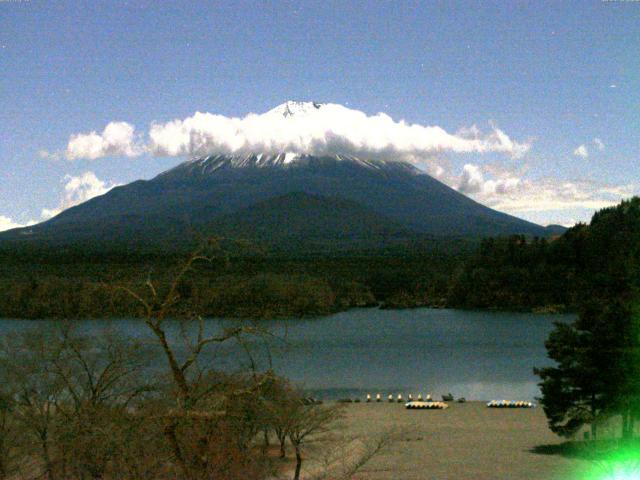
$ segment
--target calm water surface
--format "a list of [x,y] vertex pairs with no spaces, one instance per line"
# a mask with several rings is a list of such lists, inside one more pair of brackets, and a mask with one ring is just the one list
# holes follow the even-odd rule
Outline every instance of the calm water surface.
[[[569,321],[571,316],[427,309],[409,310],[356,309],[322,318],[259,322],[273,334],[273,339],[250,341],[248,347],[255,361],[263,368],[271,364],[276,370],[321,398],[362,397],[368,393],[416,395],[430,393],[435,397],[448,392],[471,399],[485,400],[494,398],[521,399],[534,399],[539,393],[532,367],[549,365],[543,344],[553,326],[553,321]],[[81,329],[97,333],[104,328],[114,329],[129,337],[145,340],[150,338],[145,326],[139,319],[119,320],[89,320],[81,323]],[[240,363],[248,365],[248,357],[236,343],[210,351],[204,361],[230,368]],[[51,323],[46,321],[0,320],[0,334],[33,328],[40,329]],[[212,319],[207,321],[207,330],[214,331],[238,321]],[[171,322],[170,327],[174,340],[180,341],[178,322]]]

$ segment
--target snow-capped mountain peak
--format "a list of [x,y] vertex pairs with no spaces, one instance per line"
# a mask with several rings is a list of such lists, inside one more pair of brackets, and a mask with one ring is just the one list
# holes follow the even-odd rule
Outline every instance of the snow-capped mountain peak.
[[305,116],[313,113],[320,109],[325,104],[314,102],[286,101],[286,102],[266,112],[269,114],[280,115],[285,117],[298,116]]
[[275,170],[303,169],[315,167],[330,170],[338,165],[355,167],[364,170],[374,171],[382,174],[401,171],[405,174],[418,175],[424,174],[418,168],[406,162],[388,161],[377,159],[366,159],[352,155],[344,154],[335,154],[316,156],[291,152],[284,152],[280,153],[253,153],[234,155],[217,154],[194,158],[179,165],[161,174],[160,177],[169,178],[179,178],[185,175],[204,177],[215,175],[220,171],[225,171],[231,169],[246,169],[255,171],[256,169]]

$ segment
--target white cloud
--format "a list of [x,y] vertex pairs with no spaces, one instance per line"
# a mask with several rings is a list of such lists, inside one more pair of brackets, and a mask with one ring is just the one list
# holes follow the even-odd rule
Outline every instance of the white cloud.
[[[71,135],[65,153],[66,158],[70,160],[83,159],[88,159],[92,160],[107,156],[123,156],[132,157],[140,155],[144,152],[144,148],[140,143],[136,135],[134,126],[126,122],[110,122],[100,134],[94,131],[88,133]],[[40,151],[48,155],[52,155],[45,151]]]
[[593,143],[597,146],[596,147],[599,151],[603,151],[605,149],[605,145],[604,144],[600,138],[597,137],[593,139]]
[[450,185],[457,185],[457,190],[469,195],[476,200],[495,209],[518,216],[528,217],[535,221],[546,218],[545,224],[552,218],[554,223],[569,224],[575,223],[575,216],[580,215],[583,221],[587,221],[595,210],[611,206],[640,192],[639,186],[631,184],[615,186],[598,184],[585,181],[564,181],[552,178],[534,179],[525,178],[521,173],[505,169],[485,167],[467,163],[459,176],[449,174],[447,180]]
[[538,181],[524,180],[517,189],[510,194],[489,199],[488,204],[494,208],[515,214],[527,212],[560,211],[574,209],[588,209],[592,211],[617,204],[626,195],[612,195],[607,188],[585,182],[564,182],[553,179],[547,179]]
[[32,225],[37,222],[33,221],[30,221],[26,223],[19,223],[6,216],[0,215],[0,232],[16,228],[19,228],[27,226]]
[[588,158],[589,156],[589,150],[588,150],[586,145],[583,144],[579,146],[573,151],[573,154],[577,157]]
[[458,188],[459,191],[466,194],[478,193],[482,191],[484,184],[484,176],[479,166],[470,164],[464,165]]
[[579,146],[573,151],[573,155],[578,156],[584,158],[588,158],[589,154],[588,150],[586,146],[586,145],[583,144]]
[[[64,178],[64,188],[57,207],[49,208],[43,208],[41,212],[41,217],[39,221],[48,220],[69,208],[84,202],[90,199],[103,194],[114,188],[118,184],[109,184],[99,179],[94,173],[89,171],[77,176],[66,175]],[[16,228],[20,228],[36,224],[38,221],[32,220],[25,223],[19,223],[6,216],[0,215],[0,232]]]
[[68,175],[64,177],[65,182],[63,194],[57,207],[51,208],[43,208],[41,214],[42,218],[46,220],[73,206],[77,205],[97,196],[104,194],[117,185],[113,184],[108,184],[97,177],[94,173],[89,171],[77,176]]
[[[214,153],[236,154],[255,152],[273,153],[282,152],[304,153],[316,155],[336,153],[347,153],[372,157],[425,157],[439,152],[474,153],[499,152],[514,156],[522,156],[529,148],[528,144],[515,142],[503,131],[494,127],[491,133],[482,137],[477,129],[467,131],[457,135],[449,133],[437,126],[426,126],[397,121],[383,113],[371,116],[359,111],[335,104],[324,104],[320,106],[305,104],[285,104],[263,114],[250,114],[242,118],[234,118],[199,112],[188,118],[151,126],[149,148],[152,153],[161,156],[202,155]],[[292,115],[289,109],[295,109]]]
[[94,159],[111,155],[136,156],[146,152],[159,156],[198,156],[217,153],[240,154],[252,152],[269,153],[293,152],[318,155],[336,153],[403,159],[414,157],[423,160],[432,155],[444,152],[465,153],[499,152],[518,159],[530,149],[529,142],[516,142],[503,131],[495,126],[485,135],[474,125],[455,134],[449,133],[439,126],[427,126],[396,121],[384,113],[371,115],[336,104],[321,104],[288,102],[263,114],[249,114],[241,118],[198,112],[188,118],[151,124],[146,145],[142,144],[132,125],[125,122],[111,122],[101,134],[94,132],[71,135],[65,155],[68,159]]
[[518,178],[510,175],[504,175],[499,178],[485,180],[485,176],[480,166],[472,164],[465,164],[462,173],[460,177],[457,189],[461,192],[467,194],[479,194],[480,196],[487,197],[506,194],[516,191],[522,181]]

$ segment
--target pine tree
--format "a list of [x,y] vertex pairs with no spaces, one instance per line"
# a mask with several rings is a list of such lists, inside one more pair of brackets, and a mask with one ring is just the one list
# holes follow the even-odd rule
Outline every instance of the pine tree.
[[635,420],[640,416],[640,284],[640,199],[636,198],[596,213],[587,229],[581,257],[584,261],[576,270],[580,294],[579,318],[571,324],[557,324],[546,344],[549,357],[556,362],[555,366],[534,370],[541,378],[542,404],[552,430],[560,435],[571,436],[585,424],[590,424],[595,438],[597,421],[616,414],[622,417],[622,437],[633,437]]

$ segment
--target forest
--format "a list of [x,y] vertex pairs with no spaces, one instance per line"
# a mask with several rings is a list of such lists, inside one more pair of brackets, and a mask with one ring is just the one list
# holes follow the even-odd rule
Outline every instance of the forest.
[[[217,239],[220,258],[181,280],[180,292],[194,310],[204,316],[267,318],[324,315],[355,307],[410,308],[419,306],[545,312],[577,312],[587,266],[601,263],[600,252],[587,247],[600,219],[612,214],[606,209],[595,214],[591,225],[579,224],[552,238],[516,236],[483,239],[453,238],[434,240],[417,248],[399,247],[383,251],[354,251],[331,255],[272,252],[257,246]],[[84,318],[140,316],[139,307],[126,298],[115,301],[106,285],[117,283],[133,286],[151,278],[160,283],[166,282],[185,258],[186,252],[178,250],[151,250],[143,252],[119,249],[102,249],[95,251],[86,246],[59,248],[32,245],[22,248],[0,245],[0,318]],[[637,205],[636,198],[615,208],[622,209]]]
[[[453,245],[450,251],[443,244],[416,252],[365,252],[340,256],[289,256],[251,252],[230,254],[222,243],[221,257],[215,262],[200,266],[197,272],[184,278],[179,291],[202,316],[216,316],[266,318],[323,315],[354,307],[381,305],[388,307],[445,306],[450,274],[472,247],[471,241]],[[151,278],[160,283],[166,282],[184,260],[184,252],[154,252],[143,254],[119,251],[90,253],[81,248],[64,251],[41,249],[0,250],[0,318],[83,318],[140,316],[139,307],[126,298],[115,301],[106,285],[115,283],[136,286]]]

